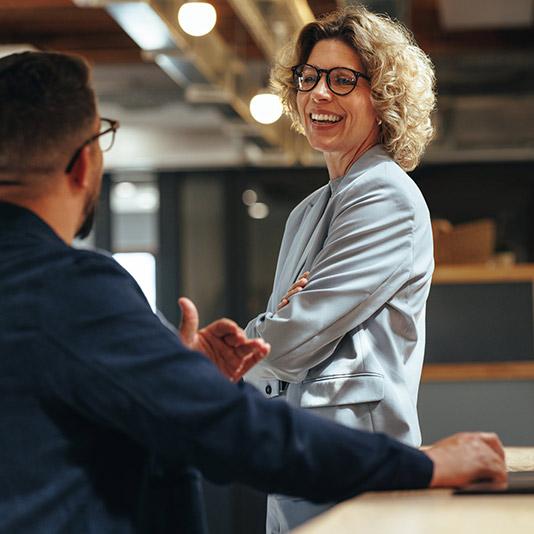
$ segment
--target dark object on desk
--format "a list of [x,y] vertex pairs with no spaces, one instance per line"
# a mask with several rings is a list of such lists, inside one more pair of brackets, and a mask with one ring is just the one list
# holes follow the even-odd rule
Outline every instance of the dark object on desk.
[[534,494],[534,471],[518,471],[516,472],[510,472],[508,478],[508,484],[504,487],[500,487],[490,482],[483,482],[477,483],[455,490],[454,494],[459,495],[499,494]]

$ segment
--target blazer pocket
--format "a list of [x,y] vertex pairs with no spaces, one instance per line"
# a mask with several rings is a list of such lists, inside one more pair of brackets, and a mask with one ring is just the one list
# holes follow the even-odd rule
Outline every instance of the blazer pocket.
[[367,372],[361,373],[338,375],[332,375],[318,378],[307,381],[306,380],[301,383],[301,395],[300,406],[304,408],[310,408],[356,404],[381,401],[384,397],[384,376],[378,373]]

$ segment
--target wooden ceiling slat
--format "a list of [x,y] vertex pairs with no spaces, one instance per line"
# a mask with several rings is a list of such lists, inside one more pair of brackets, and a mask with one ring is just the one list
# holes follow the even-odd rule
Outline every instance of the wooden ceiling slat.
[[262,52],[241,21],[236,15],[230,4],[225,0],[212,0],[217,13],[217,30],[232,50],[242,59],[246,60],[261,59],[265,59]]
[[315,16],[318,17],[325,14],[335,10],[339,7],[336,0],[308,0],[308,3]]
[[86,49],[88,48],[79,49],[73,48],[68,50],[59,48],[49,48],[48,51],[56,51],[79,55],[82,56],[91,63],[96,64],[129,64],[142,62],[141,54],[139,50],[127,49]]
[[6,9],[20,8],[33,9],[39,9],[55,7],[74,7],[72,0],[2,0],[0,6],[0,11]]
[[[140,49],[135,43],[119,26],[103,8],[82,9],[73,5],[70,0],[25,0],[7,3],[3,0],[0,6],[0,44],[14,44],[18,43],[31,44],[40,49],[77,53],[94,62],[106,63],[115,62],[142,62]],[[32,4],[36,9],[28,9]],[[8,7],[11,4],[17,7]]]
[[0,37],[7,30],[19,32],[58,33],[97,33],[111,31],[123,33],[121,29],[105,10],[99,9],[81,9],[73,7],[69,8],[62,7],[41,9],[31,12],[25,9],[13,9],[0,13]]

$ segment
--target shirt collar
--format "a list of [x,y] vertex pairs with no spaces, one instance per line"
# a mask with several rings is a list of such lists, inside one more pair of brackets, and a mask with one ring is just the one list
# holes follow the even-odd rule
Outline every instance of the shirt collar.
[[49,225],[44,222],[40,217],[30,210],[18,205],[2,201],[0,201],[0,237],[6,231],[35,236],[39,238],[59,242],[65,244]]

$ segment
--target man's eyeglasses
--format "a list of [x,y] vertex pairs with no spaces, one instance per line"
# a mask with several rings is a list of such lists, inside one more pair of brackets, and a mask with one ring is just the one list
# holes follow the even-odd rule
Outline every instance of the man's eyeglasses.
[[360,77],[370,82],[369,77],[361,72],[345,67],[335,67],[331,69],[320,69],[312,65],[306,64],[291,67],[295,87],[298,91],[305,92],[311,91],[318,83],[323,73],[326,75],[326,82],[329,89],[336,95],[343,96],[348,94],[353,91],[357,84]]
[[77,159],[84,148],[98,139],[100,147],[103,152],[109,151],[113,146],[115,138],[115,134],[120,125],[119,121],[106,118],[100,118],[100,131],[85,141],[75,152],[68,164],[65,170],[67,174],[71,172]]

